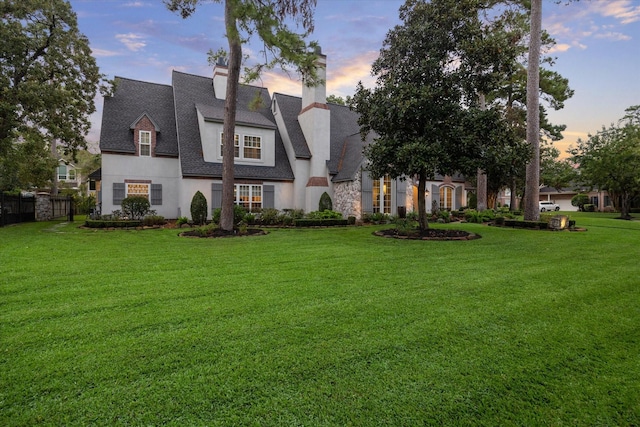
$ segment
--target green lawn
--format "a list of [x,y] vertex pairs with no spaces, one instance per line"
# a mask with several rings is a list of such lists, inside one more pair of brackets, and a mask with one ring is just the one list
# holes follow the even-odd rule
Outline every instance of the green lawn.
[[640,424],[640,223],[612,219],[612,215],[570,214],[588,232],[556,232],[507,229],[471,224],[448,224],[483,235],[479,240],[434,242],[385,239],[373,236],[371,227],[306,230],[273,230],[266,236],[225,239],[178,238],[177,230],[95,231],[60,222],[26,224],[0,228],[0,426],[66,425],[281,426],[409,426],[422,425],[479,426],[628,426]]

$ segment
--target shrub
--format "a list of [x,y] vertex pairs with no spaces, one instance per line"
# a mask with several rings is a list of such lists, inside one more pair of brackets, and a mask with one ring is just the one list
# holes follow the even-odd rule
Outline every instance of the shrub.
[[331,210],[326,210],[322,211],[317,211],[309,212],[306,216],[306,218],[311,219],[340,219],[342,218],[342,214],[340,212],[336,212]]
[[166,221],[164,217],[159,215],[148,215],[143,218],[142,224],[145,226],[164,225]]
[[583,207],[583,211],[586,212],[595,212],[595,205],[593,204],[584,204]]
[[327,192],[325,192],[320,196],[319,206],[318,210],[322,212],[323,211],[327,210],[331,211],[333,209],[332,202],[331,198]]
[[264,225],[276,225],[281,222],[281,217],[280,213],[277,209],[271,208],[265,208],[262,212],[260,216],[260,223]]
[[190,209],[192,219],[196,224],[203,225],[206,221],[208,209],[207,202],[205,196],[198,190],[194,195],[192,199]]
[[347,221],[349,225],[355,225],[356,223],[356,217],[354,216],[348,216]]
[[176,225],[179,227],[184,224],[188,224],[188,218],[184,216],[180,216],[176,221]]
[[343,226],[348,225],[348,220],[345,219],[329,218],[322,219],[318,218],[304,218],[302,219],[295,219],[294,223],[296,227],[301,227],[324,226]]
[[149,213],[150,207],[150,203],[147,197],[141,196],[130,196],[122,200],[121,205],[123,214],[131,219],[135,220],[140,219]]
[[574,206],[578,207],[579,211],[584,211],[584,206],[589,203],[589,196],[585,194],[581,193],[579,193],[572,197],[571,201],[571,205]]
[[94,194],[90,194],[86,196],[81,194],[80,194],[75,197],[76,211],[77,214],[89,214],[96,206],[96,198]]

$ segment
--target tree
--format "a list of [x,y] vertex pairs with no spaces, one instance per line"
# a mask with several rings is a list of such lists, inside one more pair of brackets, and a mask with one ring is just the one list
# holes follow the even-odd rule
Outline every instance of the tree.
[[556,148],[551,146],[546,146],[541,148],[540,161],[541,165],[540,176],[540,183],[543,185],[554,188],[558,191],[560,191],[575,182],[576,174],[574,167],[570,164],[568,160],[559,160],[560,151]]
[[49,186],[58,164],[56,159],[52,156],[47,148],[46,143],[40,138],[34,137],[9,146],[4,157],[0,159],[0,191],[5,190],[13,190],[37,188],[41,188]]
[[[482,32],[482,24],[477,11],[487,6],[486,2],[471,0],[434,0],[428,3],[421,0],[408,0],[400,9],[400,18],[404,23],[388,32],[378,59],[372,65],[372,75],[377,76],[375,89],[366,89],[360,82],[351,106],[360,114],[359,122],[363,139],[372,131],[375,135],[374,142],[367,147],[368,170],[374,178],[389,174],[393,177],[414,176],[418,181],[418,194],[425,194],[427,180],[434,179],[436,173],[449,174],[460,172],[468,174],[478,168],[488,166],[490,146],[503,146],[514,138],[502,111],[495,106],[483,110],[479,108],[477,94],[490,87],[494,67],[500,67],[504,57],[489,54],[487,44],[482,43],[483,49],[473,48]],[[423,229],[427,228],[425,197],[418,197],[419,226]]]
[[[228,60],[228,72],[223,130],[223,141],[222,204],[220,224],[221,229],[229,232],[233,231],[234,181],[234,145],[236,104],[242,58],[242,46],[251,36],[256,35],[262,40],[264,46],[265,62],[256,65],[252,68],[245,69],[245,76],[250,80],[257,78],[261,70],[279,65],[295,64],[304,77],[306,84],[312,86],[317,84],[317,73],[315,67],[316,52],[308,47],[304,39],[313,29],[313,11],[317,0],[224,0],[226,38],[228,42],[228,51],[220,51],[216,54],[210,54],[210,62],[221,56],[226,56]],[[164,0],[167,7],[173,11],[179,11],[184,19],[192,14],[201,0]],[[306,33],[298,34],[289,29],[285,21],[292,16],[304,29]]]
[[336,104],[345,106],[350,104],[351,102],[351,98],[348,94],[345,99],[341,97],[333,94],[329,94],[326,99],[328,103],[334,103]]
[[540,77],[539,72],[539,64],[541,55],[542,19],[542,0],[531,0],[531,22],[527,76],[527,121],[526,129],[527,141],[531,148],[532,155],[526,170],[526,181],[524,215],[524,220],[539,220],[539,215],[538,199],[539,201],[540,143],[539,96],[538,90]]
[[14,145],[21,140],[41,144],[50,144],[54,140],[58,140],[67,152],[74,152],[79,148],[86,147],[85,136],[90,127],[89,115],[95,111],[94,100],[98,88],[102,83],[102,76],[91,53],[88,40],[78,29],[76,16],[67,0],[2,0],[0,4],[0,38],[2,45],[0,52],[0,161],[8,155]]
[[579,177],[583,184],[594,186],[609,192],[615,207],[620,211],[621,218],[630,219],[630,206],[634,198],[640,196],[640,134],[640,104],[626,109],[626,115],[616,125],[612,125],[608,128],[603,127],[596,135],[590,135],[586,141],[579,139],[576,146],[569,149],[572,156],[571,160],[579,167]]
[[584,211],[584,205],[589,203],[590,201],[589,197],[587,194],[579,193],[572,197],[571,201],[571,205],[579,208],[579,211]]

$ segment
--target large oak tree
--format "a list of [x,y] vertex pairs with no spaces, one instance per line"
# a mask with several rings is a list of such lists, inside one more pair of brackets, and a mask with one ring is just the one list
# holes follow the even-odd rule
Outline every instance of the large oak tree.
[[[69,2],[64,0],[1,0],[0,5],[0,39],[2,43],[0,49],[0,162],[14,155],[15,143],[27,141],[43,147],[57,141],[66,152],[74,152],[80,148],[86,148],[85,136],[90,128],[89,116],[95,111],[94,99],[103,79],[91,53],[88,40],[78,29],[76,16]],[[42,156],[48,156],[49,150],[43,150]]]
[[[379,57],[372,66],[372,74],[377,77],[375,89],[364,88],[360,82],[352,102],[353,108],[360,113],[359,123],[363,137],[372,131],[376,135],[374,142],[366,148],[369,172],[375,177],[386,175],[415,177],[418,182],[418,194],[425,195],[426,181],[434,178],[435,174],[474,173],[477,168],[485,169],[492,160],[492,154],[500,152],[497,148],[511,144],[515,138],[503,111],[494,105],[481,108],[479,95],[492,89],[497,72],[513,60],[509,53],[494,48],[500,43],[487,33],[479,12],[490,6],[489,2],[474,0],[433,0],[429,2],[418,0],[409,0],[400,9],[400,18],[403,23],[390,30],[383,44]],[[425,199],[420,195],[418,201],[419,224],[422,229],[427,228]]]

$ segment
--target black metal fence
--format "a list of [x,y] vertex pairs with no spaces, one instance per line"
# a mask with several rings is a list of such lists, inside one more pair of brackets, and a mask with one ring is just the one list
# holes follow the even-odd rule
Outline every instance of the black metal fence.
[[36,199],[34,196],[12,195],[7,195],[1,192],[0,193],[0,226],[23,222],[35,221],[35,209]]

